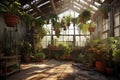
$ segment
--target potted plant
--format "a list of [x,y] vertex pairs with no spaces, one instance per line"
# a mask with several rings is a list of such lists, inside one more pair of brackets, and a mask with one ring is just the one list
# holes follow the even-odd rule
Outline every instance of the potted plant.
[[61,26],[63,29],[64,30],[68,29],[67,28],[66,25],[67,27],[67,22],[65,18],[65,15],[61,20]]
[[77,58],[77,61],[83,63],[84,61],[84,55],[81,53],[80,53]]
[[99,8],[102,13],[103,13],[104,19],[108,19],[108,13],[111,9],[111,5],[108,3],[104,3],[99,7],[101,8]]
[[90,21],[91,15],[91,14],[90,10],[86,9],[84,9],[80,14],[78,17],[78,21],[77,19],[78,23],[86,23],[89,19]]
[[65,47],[64,45],[64,56],[66,60],[70,60],[71,59],[71,55],[70,54],[72,50],[67,44]]
[[60,34],[60,30],[61,26],[60,22],[55,22],[54,28],[55,34],[59,39]]
[[[101,46],[103,47],[99,48],[95,51],[95,55],[93,56],[95,56],[96,66],[96,70],[100,72],[104,73],[106,69],[106,58],[109,50],[105,47]],[[103,45],[102,43],[100,46]]]
[[65,16],[66,23],[69,28],[70,24],[70,23],[72,19],[72,16],[70,15],[66,15],[68,16]]
[[93,32],[94,32],[96,25],[94,22],[91,22],[89,28],[88,29],[90,33]]
[[32,44],[31,46],[30,42],[26,41],[22,41],[19,46],[20,53],[21,57],[22,60],[26,62],[30,62],[31,61],[32,49]]
[[22,14],[21,8],[22,10],[21,4],[17,1],[7,2],[9,1],[5,1],[2,3],[0,3],[0,9],[1,7],[0,12],[2,12],[3,13],[5,22],[6,23],[8,27],[15,27],[17,24],[19,20],[19,16],[18,15]]
[[52,12],[49,16],[49,20],[51,20],[52,26],[54,26],[56,21],[60,18],[56,15],[58,14],[53,14]]
[[115,61],[119,61],[120,59],[120,49],[115,49],[117,50],[114,50],[113,54],[113,58]]
[[89,26],[88,22],[87,24],[85,24],[82,23],[78,25],[78,29],[79,27],[78,31],[79,29],[83,34],[87,34]]
[[40,62],[44,60],[42,59],[45,59],[45,54],[39,49],[37,49],[35,55],[36,60]]

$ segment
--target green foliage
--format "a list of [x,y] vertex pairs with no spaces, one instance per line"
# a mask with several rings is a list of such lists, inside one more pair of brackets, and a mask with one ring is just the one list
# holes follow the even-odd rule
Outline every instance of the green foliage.
[[26,53],[24,54],[30,55],[32,52],[32,45],[27,41],[23,41],[22,43],[21,41],[20,48],[20,52],[22,53]]
[[104,3],[99,7],[101,8],[99,8],[102,13],[108,13],[111,9],[111,5],[108,3]]
[[80,14],[78,17],[77,21],[78,23],[82,22],[80,23],[86,23],[89,19],[90,21],[91,15],[91,14],[90,10],[86,9],[84,9]]
[[81,30],[83,34],[86,34],[88,32],[89,24],[79,24],[78,27],[79,25],[79,30]]
[[40,27],[39,31],[40,33],[40,38],[43,39],[45,35],[46,37],[47,33],[48,31],[49,33],[49,31],[43,27]]
[[4,0],[1,4],[0,2],[0,12],[3,13],[11,13],[15,14],[20,15],[23,13],[21,4],[17,1],[14,1],[10,2],[5,0],[5,2]]
[[96,26],[95,22],[91,22],[89,27],[96,27]]
[[58,14],[54,14],[52,12],[49,16],[49,20],[50,19],[53,26],[55,25],[55,21],[56,23],[59,18],[57,15]]
[[116,58],[120,58],[120,49],[116,49],[115,51],[114,49],[113,57]]
[[55,22],[54,28],[57,30],[59,30],[61,27],[61,23],[59,22]]
[[77,61],[82,62],[84,62],[84,56],[81,52],[77,58]]
[[69,15],[65,16],[65,18],[67,26],[70,26],[70,23],[72,19],[72,17],[69,13]]
[[46,24],[45,20],[40,18],[38,19],[34,19],[34,21],[32,21],[36,24],[34,25],[39,28],[39,27],[43,27],[44,24]]
[[42,49],[37,49],[35,53],[35,58],[40,59],[44,59],[46,57],[45,54],[40,50]]
[[32,15],[25,13],[21,16],[24,21],[26,25],[26,27],[31,27],[32,23],[34,19],[34,17]]

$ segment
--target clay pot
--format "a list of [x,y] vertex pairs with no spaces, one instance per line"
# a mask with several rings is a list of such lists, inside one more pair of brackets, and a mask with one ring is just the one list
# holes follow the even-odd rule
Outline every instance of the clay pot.
[[96,71],[104,73],[106,70],[106,64],[105,63],[100,61],[96,61]]
[[94,32],[95,28],[96,27],[89,27],[88,30],[89,28],[89,32]]
[[13,14],[5,14],[4,16],[4,20],[7,26],[10,27],[15,27],[17,24],[19,20],[19,17],[17,15]]

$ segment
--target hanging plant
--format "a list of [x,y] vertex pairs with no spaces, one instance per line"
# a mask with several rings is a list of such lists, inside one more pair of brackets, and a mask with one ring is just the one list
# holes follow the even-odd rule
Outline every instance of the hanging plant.
[[66,16],[65,17],[66,23],[69,28],[70,24],[70,23],[72,19],[72,16],[70,15]]
[[55,25],[52,27],[54,27],[54,31],[58,30],[62,27],[61,26],[60,22],[55,22]]
[[54,14],[52,12],[49,16],[49,21],[50,19],[53,26],[55,25],[55,21],[56,23],[59,18],[57,15],[58,14]]
[[15,27],[19,21],[19,16],[22,15],[23,11],[21,11],[22,9],[21,4],[17,1],[8,2],[10,1],[5,1],[1,3],[0,4],[0,11],[4,16],[4,20],[7,26],[10,27]]
[[104,15],[104,19],[108,19],[108,11],[109,13],[111,9],[111,5],[108,3],[104,3],[100,6],[99,10],[100,8],[100,10]]
[[67,29],[66,25],[67,27],[67,23],[65,17],[63,17],[61,21],[61,27],[64,29],[62,30],[66,30]]
[[79,29],[80,30],[81,30],[83,34],[86,34],[88,32],[89,24],[80,24],[78,25]]
[[55,34],[57,37],[58,39],[60,35],[60,29],[57,29],[55,32]]
[[91,14],[90,10],[86,9],[82,11],[78,17],[77,21],[79,22],[77,23],[86,23],[89,19],[90,21]]
[[93,32],[94,32],[96,25],[94,22],[91,22],[89,28],[88,29],[90,33]]
[[46,36],[48,31],[43,27],[41,27],[40,30],[40,38],[43,39],[44,37],[45,36]]

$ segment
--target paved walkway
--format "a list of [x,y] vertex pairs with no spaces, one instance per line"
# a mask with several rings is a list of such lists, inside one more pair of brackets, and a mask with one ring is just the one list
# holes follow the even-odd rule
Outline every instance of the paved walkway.
[[9,76],[8,77],[6,80],[110,80],[108,79],[104,76],[103,75],[93,71],[92,73],[92,71],[88,71],[80,69],[79,67],[76,67],[72,65],[74,63],[70,62],[62,61],[51,60],[49,61],[45,61],[41,63],[22,64],[21,67],[22,68],[20,72],[14,74]]

